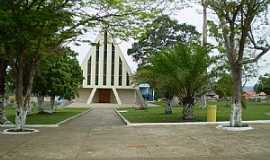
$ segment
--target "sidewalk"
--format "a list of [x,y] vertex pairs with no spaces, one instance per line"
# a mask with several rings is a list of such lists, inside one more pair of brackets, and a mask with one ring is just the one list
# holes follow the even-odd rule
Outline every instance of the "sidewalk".
[[142,159],[161,160],[226,160],[228,159],[233,160],[268,160],[270,156],[270,125],[252,125],[256,130],[241,132],[229,132],[217,129],[215,125],[199,126],[153,126],[131,127],[126,127],[110,108],[94,108],[92,111],[57,128],[41,128],[39,133],[27,135],[4,135],[0,134],[0,159],[3,160],[93,160],[138,160]]

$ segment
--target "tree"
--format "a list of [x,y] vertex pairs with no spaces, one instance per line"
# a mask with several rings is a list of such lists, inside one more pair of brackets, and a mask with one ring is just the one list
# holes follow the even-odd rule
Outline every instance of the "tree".
[[7,66],[7,63],[2,59],[0,59],[0,76],[1,74],[0,79],[0,124],[4,124],[8,121],[5,115],[4,109],[5,105],[5,78]]
[[69,2],[60,0],[54,1],[25,1],[1,1],[0,8],[1,15],[0,20],[0,29],[1,31],[0,38],[4,45],[5,55],[12,70],[12,74],[15,84],[16,91],[15,92],[17,105],[16,118],[16,125],[18,130],[23,130],[28,110],[28,106],[31,94],[33,79],[35,72],[41,56],[45,51],[57,49],[59,39],[64,40],[73,36],[74,32],[63,30],[64,27],[68,27],[73,23],[71,11],[67,9],[71,7]]
[[264,75],[259,77],[258,83],[254,86],[254,89],[256,92],[257,93],[263,92],[267,94],[268,95],[270,95],[270,74],[266,74]]
[[146,65],[148,66],[143,66],[138,69],[136,74],[135,77],[135,81],[138,83],[149,83],[153,88],[158,95],[164,97],[166,102],[165,107],[165,111],[164,109],[165,114],[172,114],[172,107],[171,103],[173,98],[176,94],[176,90],[174,88],[174,84],[176,84],[171,82],[175,79],[170,79],[167,75],[159,74],[158,78],[157,75],[157,74],[153,66],[150,66]]
[[132,57],[140,64],[138,65],[144,65],[151,56],[152,55],[167,47],[170,47],[178,43],[190,42],[199,40],[200,35],[196,30],[194,26],[188,25],[184,23],[185,24],[180,24],[175,20],[169,19],[171,18],[167,15],[163,15],[158,17],[153,21],[153,23],[146,25],[144,31],[140,33],[138,37],[137,38],[138,41],[133,44],[132,43],[132,48],[128,50],[128,54],[133,56]]
[[219,95],[220,98],[224,98],[231,97],[232,95],[233,85],[232,85],[233,83],[231,75],[229,74],[224,73],[219,79],[216,83],[214,87],[214,90],[217,95]]
[[207,87],[208,74],[205,72],[211,61],[208,55],[207,49],[198,44],[194,43],[178,44],[172,47],[165,49],[161,50],[158,54],[154,54],[149,61],[149,64],[137,72],[140,74],[143,70],[145,76],[141,76],[143,80],[150,84],[166,97],[168,101],[175,95],[179,98],[183,105],[183,120],[188,121],[192,121],[193,117],[193,108],[196,96],[200,96]]
[[[120,1],[116,0],[110,1],[105,1],[101,0],[97,1],[85,1],[63,0],[31,0],[16,0],[12,1],[0,1],[0,41],[3,42],[5,54],[8,60],[8,63],[12,70],[13,78],[15,82],[15,90],[17,106],[16,117],[16,124],[18,131],[23,130],[29,108],[28,106],[31,94],[33,79],[39,63],[43,54],[52,53],[56,53],[54,51],[59,49],[59,46],[63,45],[69,41],[75,40],[77,35],[81,34],[86,29],[82,25],[87,26],[92,28],[100,25],[112,27],[117,25],[118,27],[128,22],[135,21],[131,24],[139,24],[140,20],[149,19],[149,11],[144,2],[147,1]],[[84,9],[81,9],[81,6],[89,7],[95,12],[90,14],[86,13]]]
[[76,58],[76,53],[72,51],[68,48],[63,48],[62,54],[56,54],[52,56],[46,57],[42,59],[36,75],[35,75],[33,87],[33,93],[38,96],[39,100],[39,112],[44,112],[43,104],[42,104],[44,96],[51,96],[51,108],[50,112],[54,112],[55,97],[58,96],[58,97],[70,100],[74,98],[77,94],[79,88],[82,83],[83,78],[82,71],[79,64],[78,60]]
[[[202,45],[203,47],[207,47],[207,4],[206,0],[201,0],[201,4],[203,8],[203,20],[202,35]],[[204,108],[207,106],[207,101],[205,93],[204,95],[202,95],[200,100],[201,102],[201,107]]]
[[[208,0],[207,3],[210,9],[214,11],[218,18],[219,22],[211,29],[219,44],[220,51],[226,55],[230,69],[233,81],[233,89],[232,108],[230,122],[230,126],[235,127],[239,127],[243,126],[242,122],[241,107],[241,91],[242,81],[243,65],[255,62],[257,61],[270,50],[270,47],[267,41],[267,34],[261,37],[260,32],[264,32],[259,27],[264,25],[260,22],[258,20],[263,13],[267,11],[266,9],[270,2],[269,0],[238,0],[240,1],[232,0],[222,0],[218,1],[214,0]],[[250,50],[257,50],[254,58],[248,55],[247,52]],[[254,32],[256,32],[256,36],[254,36]]]

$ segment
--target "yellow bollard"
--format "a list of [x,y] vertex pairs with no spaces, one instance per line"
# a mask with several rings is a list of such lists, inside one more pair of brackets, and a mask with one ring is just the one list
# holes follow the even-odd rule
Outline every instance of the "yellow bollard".
[[215,105],[209,105],[207,108],[207,121],[210,122],[216,122],[216,112],[217,106]]

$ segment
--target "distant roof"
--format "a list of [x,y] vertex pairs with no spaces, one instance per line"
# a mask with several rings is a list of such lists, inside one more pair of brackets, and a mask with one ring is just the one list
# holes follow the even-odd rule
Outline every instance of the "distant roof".
[[267,94],[263,92],[261,92],[257,95],[262,96],[266,96]]
[[150,87],[150,85],[146,83],[142,83],[144,84],[139,84],[139,87]]
[[250,97],[252,96],[256,96],[256,92],[252,91],[244,91],[244,94],[242,95]]

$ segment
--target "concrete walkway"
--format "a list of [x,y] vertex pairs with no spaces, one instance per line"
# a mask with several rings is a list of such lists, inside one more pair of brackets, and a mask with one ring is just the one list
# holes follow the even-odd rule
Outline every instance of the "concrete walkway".
[[136,127],[128,127],[124,126],[120,119],[114,113],[112,108],[94,108],[94,110],[79,118],[69,122],[58,128],[42,128],[39,133],[28,135],[0,135],[0,159],[3,160],[93,160],[138,160],[142,159],[161,160],[226,160],[269,160],[270,154],[270,125],[255,125],[255,130],[243,132],[229,132],[216,129],[215,126],[158,126]]

